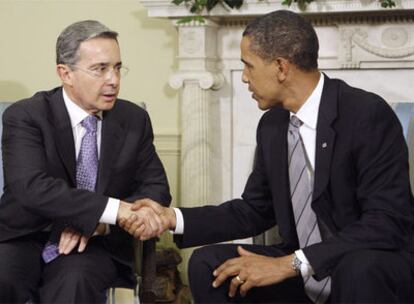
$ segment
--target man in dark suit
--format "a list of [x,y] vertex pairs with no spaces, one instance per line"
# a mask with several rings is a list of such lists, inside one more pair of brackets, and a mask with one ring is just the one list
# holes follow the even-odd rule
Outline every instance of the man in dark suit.
[[137,229],[133,233],[142,239],[148,238],[148,226],[160,232],[160,226],[155,216],[149,217],[153,211],[148,209],[143,213],[131,211],[130,204],[144,198],[151,198],[168,206],[171,199],[164,169],[155,151],[151,124],[147,112],[131,102],[117,98],[120,86],[120,79],[125,71],[120,56],[117,33],[96,21],[81,21],[68,26],[59,36],[56,47],[57,57],[57,72],[63,85],[50,91],[38,92],[32,97],[15,103],[4,112],[2,145],[5,183],[0,205],[0,303],[36,301],[50,303],[105,303],[107,289],[121,279],[125,284],[133,286],[135,280],[132,274],[133,252],[131,236],[117,225],[121,218],[126,217],[136,220]]
[[[260,109],[268,110],[261,119],[257,131],[257,146],[254,166],[241,199],[232,200],[220,205],[174,210],[157,206],[154,202],[147,201],[145,205],[152,206],[163,218],[165,227],[176,231],[175,239],[179,246],[186,247],[221,242],[256,235],[278,224],[282,244],[269,246],[223,244],[203,247],[194,251],[189,266],[189,279],[195,302],[316,302],[413,302],[413,200],[409,185],[407,149],[399,121],[385,101],[375,94],[351,87],[342,81],[329,78],[317,70],[318,39],[310,23],[299,15],[288,11],[277,11],[252,20],[245,29],[241,43],[241,59],[244,64],[243,77]],[[135,227],[127,222],[126,229]]]

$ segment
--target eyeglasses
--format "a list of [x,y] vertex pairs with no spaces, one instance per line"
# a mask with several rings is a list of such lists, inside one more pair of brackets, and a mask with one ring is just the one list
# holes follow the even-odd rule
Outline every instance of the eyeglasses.
[[97,79],[108,78],[109,75],[111,78],[114,72],[115,76],[123,78],[124,77],[128,74],[129,70],[127,67],[120,65],[112,66],[105,64],[100,64],[102,65],[95,66],[91,68],[86,69],[81,67],[77,65],[74,65],[73,68],[84,72],[93,77]]

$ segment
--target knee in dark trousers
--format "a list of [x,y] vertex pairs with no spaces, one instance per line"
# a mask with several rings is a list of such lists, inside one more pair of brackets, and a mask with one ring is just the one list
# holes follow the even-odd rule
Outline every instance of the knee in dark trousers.
[[[238,244],[221,244],[219,245],[206,246],[195,250],[189,261],[189,278],[191,290],[194,298],[195,303],[224,303],[228,302],[247,303],[297,303],[304,302],[308,304],[309,300],[304,293],[302,279],[298,277],[286,280],[278,284],[261,287],[257,287],[250,289],[246,296],[242,298],[238,293],[235,298],[228,298],[229,286],[229,279],[218,288],[213,288],[212,283],[215,278],[213,274],[214,270],[228,260],[239,256],[237,249]],[[261,255],[276,257],[285,255],[285,253],[276,248],[270,246],[248,245],[242,245],[243,248]]]
[[15,280],[11,281],[11,277],[5,278],[0,276],[0,303],[23,303],[31,299],[31,294],[28,287],[22,284]]
[[214,279],[213,272],[224,261],[232,256],[227,253],[223,254],[229,250],[228,245],[215,245],[211,246],[207,246],[196,249],[191,256],[188,266],[188,271],[190,286],[194,299],[195,303],[200,303],[227,302],[228,284],[224,284],[218,288],[213,288],[212,283]]
[[42,277],[42,282],[39,291],[40,302],[49,303],[106,303],[106,290],[113,284],[117,277],[118,272],[114,262],[104,248],[94,245],[92,242],[82,254],[75,253],[67,255],[61,255],[55,260],[45,266]]
[[60,273],[47,281],[40,290],[41,302],[50,303],[56,303],[64,299],[66,303],[88,302],[92,303],[99,302],[105,302],[104,292],[100,298],[96,296],[95,286],[92,283],[91,277],[84,271],[80,271],[78,268],[73,270],[69,270]]
[[407,261],[401,256],[399,252],[372,250],[362,250],[347,254],[341,260],[332,273],[332,279],[331,302],[355,302],[376,303],[384,302],[391,303],[406,301],[407,286],[413,282],[413,274]]
[[36,242],[31,240],[27,241],[21,241],[17,240],[3,243],[0,243],[0,303],[23,303],[34,299],[39,281],[40,279],[41,267],[40,257],[36,254]]

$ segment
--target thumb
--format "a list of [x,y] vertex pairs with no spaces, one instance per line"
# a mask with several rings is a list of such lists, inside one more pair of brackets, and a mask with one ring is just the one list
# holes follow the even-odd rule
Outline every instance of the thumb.
[[82,236],[80,240],[80,243],[78,248],[78,252],[83,252],[85,249],[87,245],[89,238],[84,236]]
[[240,246],[239,247],[238,245],[237,250],[240,256],[252,256],[256,255],[256,254],[245,249]]
[[152,209],[157,215],[161,215],[163,212],[163,206],[152,200],[147,198],[143,199],[142,199],[135,201],[131,208],[132,211],[136,211],[143,207],[148,207]]

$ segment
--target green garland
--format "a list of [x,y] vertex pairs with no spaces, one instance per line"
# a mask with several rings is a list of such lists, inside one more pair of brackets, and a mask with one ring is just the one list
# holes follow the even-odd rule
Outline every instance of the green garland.
[[[200,14],[205,8],[208,12],[215,7],[219,2],[233,9],[239,9],[243,4],[244,0],[171,0],[176,5],[184,4],[188,8],[190,12],[195,15],[186,17],[179,20],[179,23],[184,23],[189,22],[194,20],[197,21],[204,22],[204,18]],[[306,9],[306,5],[316,0],[285,0],[281,3],[284,5],[291,6],[295,2],[302,9]],[[394,0],[378,0],[383,8],[391,8],[396,6]]]

